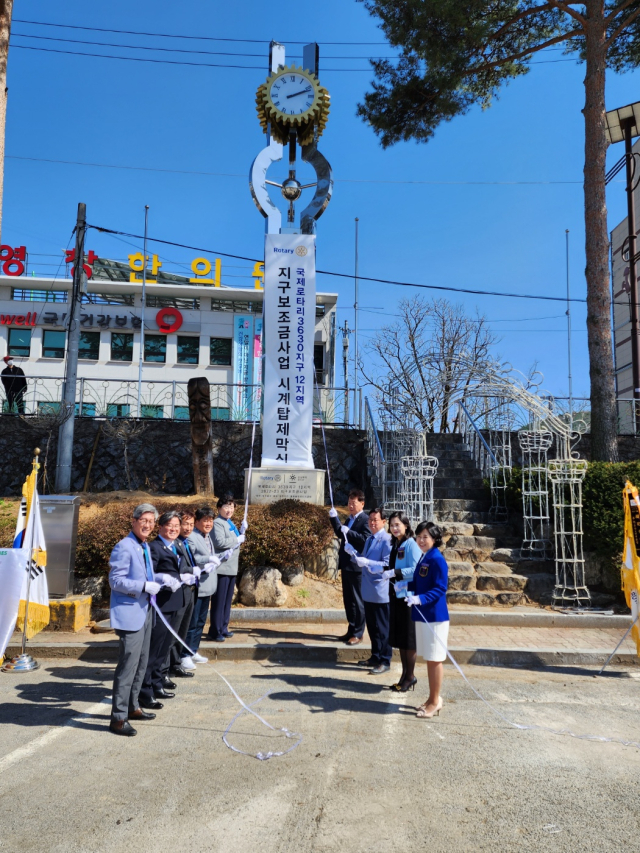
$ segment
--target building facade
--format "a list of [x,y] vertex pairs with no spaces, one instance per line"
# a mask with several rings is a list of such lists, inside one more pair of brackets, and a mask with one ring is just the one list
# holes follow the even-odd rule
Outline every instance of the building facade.
[[[205,283],[177,275],[155,274],[151,265],[145,288],[145,306],[142,302],[142,282],[133,262],[129,265],[96,258],[86,269],[91,273],[80,309],[80,331],[77,414],[92,417],[137,416],[188,419],[187,383],[191,377],[206,376],[211,384],[212,418],[230,420],[252,420],[260,417],[262,369],[262,290],[258,284],[245,287],[219,286],[219,275]],[[24,401],[27,414],[56,409],[60,403],[65,364],[65,353],[72,284],[71,277],[59,279],[17,275],[15,265],[0,275],[0,358],[9,354],[24,371],[29,382]],[[333,391],[337,294],[317,293],[314,352],[319,407],[327,421],[335,420],[337,402]],[[141,387],[138,383],[143,322],[144,326],[144,354]]]

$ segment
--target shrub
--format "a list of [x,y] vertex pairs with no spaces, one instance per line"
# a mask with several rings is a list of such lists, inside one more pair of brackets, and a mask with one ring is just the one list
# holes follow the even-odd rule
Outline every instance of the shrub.
[[245,546],[241,549],[240,564],[241,568],[258,565],[268,565],[277,568],[293,565],[301,565],[312,556],[323,551],[331,541],[334,534],[325,508],[294,500],[285,499],[266,505],[257,505],[249,508],[249,527]]
[[[289,565],[299,565],[314,554],[324,550],[331,540],[333,532],[325,509],[295,500],[282,500],[269,505],[257,505],[249,508],[249,526],[245,545],[241,548],[240,567],[257,565],[269,565],[277,568]],[[79,577],[96,575],[108,571],[110,553],[116,543],[130,532],[132,511],[141,500],[129,501],[118,500],[100,507],[93,505],[81,508],[77,542],[75,570]],[[183,506],[202,506],[205,502],[202,498],[190,497],[183,499],[149,499],[160,513]],[[239,528],[244,508],[240,504],[233,519]],[[215,499],[208,502],[215,507]]]
[[589,464],[583,487],[583,513],[584,545],[586,550],[595,552],[598,556],[619,564],[622,555],[624,534],[624,512],[622,498],[622,490],[627,479],[640,488],[640,462],[615,463],[594,462]]

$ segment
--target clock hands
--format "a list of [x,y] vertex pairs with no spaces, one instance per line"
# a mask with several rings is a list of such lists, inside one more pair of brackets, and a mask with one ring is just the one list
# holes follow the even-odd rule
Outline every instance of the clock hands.
[[304,90],[302,90],[296,93],[291,94],[286,96],[287,99],[289,99],[311,91],[311,87],[308,87]]

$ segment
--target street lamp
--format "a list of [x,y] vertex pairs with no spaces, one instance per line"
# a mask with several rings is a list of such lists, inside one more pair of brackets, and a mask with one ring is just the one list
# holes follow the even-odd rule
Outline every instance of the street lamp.
[[626,173],[626,187],[628,207],[628,240],[631,316],[631,343],[633,386],[635,428],[637,432],[640,412],[640,330],[638,306],[638,288],[636,272],[636,235],[633,191],[634,187],[633,182],[635,170],[632,148],[632,139],[640,135],[640,101],[617,109],[609,111],[605,114],[607,139],[610,144],[625,141]]

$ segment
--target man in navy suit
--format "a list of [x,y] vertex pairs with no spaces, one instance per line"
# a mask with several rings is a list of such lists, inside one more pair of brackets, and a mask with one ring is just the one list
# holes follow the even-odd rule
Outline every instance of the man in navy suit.
[[152,561],[146,540],[154,528],[158,513],[152,504],[142,504],[134,508],[130,534],[116,545],[110,557],[109,583],[111,588],[111,624],[119,638],[119,657],[114,680],[110,731],[117,735],[132,736],[138,734],[127,720],[153,720],[156,714],[147,713],[140,707],[139,696],[148,661],[152,624],[152,610],[149,599],[161,592],[162,580],[154,575]]
[[337,512],[332,508],[329,513],[331,523],[340,542],[339,559],[339,567],[342,576],[343,600],[346,614],[349,625],[346,634],[338,639],[349,645],[361,644],[365,626],[365,613],[361,590],[362,578],[362,570],[355,561],[355,554],[363,552],[366,541],[371,535],[368,525],[368,516],[364,511],[365,495],[360,489],[352,489],[348,498],[349,517],[345,525],[341,525]]

